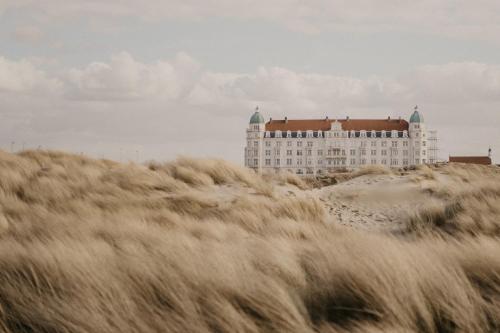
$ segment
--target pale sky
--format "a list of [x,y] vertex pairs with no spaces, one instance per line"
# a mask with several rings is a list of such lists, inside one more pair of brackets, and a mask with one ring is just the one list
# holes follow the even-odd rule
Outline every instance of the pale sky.
[[500,162],[500,0],[349,1],[345,0],[199,0],[0,0],[0,148],[5,150],[38,147],[64,150],[120,160],[170,160],[179,155],[216,157],[242,163],[246,126],[256,104],[266,118],[349,117],[364,118],[408,117],[417,103],[429,128],[438,129],[441,158],[451,155],[485,155],[491,145],[496,164]]

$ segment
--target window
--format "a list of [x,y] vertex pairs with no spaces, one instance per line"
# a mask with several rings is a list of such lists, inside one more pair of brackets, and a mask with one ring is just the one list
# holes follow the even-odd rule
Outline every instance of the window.
[[309,138],[313,137],[313,132],[309,130],[306,132],[306,137]]
[[287,141],[287,146],[290,147],[292,146],[292,141]]
[[297,141],[297,147],[302,147],[302,141]]
[[258,147],[258,141],[254,141],[254,147]]
[[408,159],[403,159],[403,165],[407,166],[409,163]]
[[376,159],[372,159],[371,162],[372,165],[378,164],[377,163]]
[[297,156],[302,156],[303,155],[302,152],[303,151],[297,150],[296,154],[297,152]]
[[422,143],[422,147],[423,145],[425,147],[426,145],[426,141],[423,141]]
[[276,159],[276,165],[279,166],[280,164],[280,159]]
[[299,131],[297,133],[297,138],[302,138],[302,133],[303,132]]
[[258,164],[258,159],[254,159],[254,165],[257,166]]
[[265,153],[266,156],[270,156],[271,154],[271,150],[266,150]]
[[398,160],[396,159],[391,159],[391,166],[397,166],[398,164]]
[[388,160],[384,159],[381,161],[382,165],[387,165],[387,161]]
[[291,156],[292,154],[292,150],[287,150],[287,156]]
[[278,131],[275,131],[275,137],[277,138],[281,138],[282,136],[282,132],[280,130],[276,130]]
[[310,156],[312,155],[312,150],[308,149],[307,151],[307,155]]
[[372,141],[371,143],[371,147],[376,147],[377,145],[377,141]]
[[424,150],[422,150],[422,155],[425,156],[426,155],[426,151]]
[[266,159],[265,161],[265,165],[268,166],[271,164],[271,159]]
[[362,156],[366,155],[366,150],[365,149],[361,149],[361,155],[364,155]]
[[383,147],[387,147],[387,141],[382,141],[381,146]]
[[271,142],[270,141],[266,141],[265,144],[266,147],[270,147],[271,146]]
[[288,165],[292,165],[292,159],[289,158],[289,160],[288,158],[286,164]]
[[396,141],[392,141],[392,147],[394,148],[398,147],[398,142]]
[[408,147],[408,141],[403,141],[403,147]]
[[307,147],[313,147],[313,142],[312,141],[308,141],[307,143]]
[[375,150],[371,150],[371,155],[374,156],[376,155],[377,151]]
[[291,138],[291,131],[287,131],[286,137],[289,138]]
[[381,153],[382,156],[387,156],[387,150],[382,150]]
[[366,163],[366,159],[361,159],[361,165],[365,165]]
[[404,150],[403,152],[403,156],[408,156],[409,155],[409,151],[408,150]]
[[321,165],[322,164],[322,160],[320,158],[317,162],[318,165]]
[[280,150],[278,149],[277,148],[276,152],[275,152],[277,156],[280,156]]
[[302,161],[303,163],[302,159],[298,159],[297,161],[297,165],[302,165]]
[[350,151],[350,155],[353,156],[357,155],[356,154],[356,150],[352,149]]
[[319,149],[317,152],[318,157],[319,156],[322,156],[323,154],[323,150]]
[[361,143],[361,147],[366,147],[367,146],[367,142],[366,141],[362,141]]
[[276,143],[276,147],[281,147],[281,141],[277,141]]

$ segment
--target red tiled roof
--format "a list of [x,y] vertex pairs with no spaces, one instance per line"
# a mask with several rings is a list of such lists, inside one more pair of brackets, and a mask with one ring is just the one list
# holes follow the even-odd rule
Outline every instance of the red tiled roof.
[[491,165],[492,161],[490,157],[486,156],[450,156],[449,158],[449,162],[462,163],[478,164],[485,165]]
[[[392,119],[339,119],[343,130],[349,131],[353,130],[357,131],[361,130],[372,131],[370,130],[380,131],[384,130],[389,131],[395,130],[400,131],[408,130],[409,124],[406,120]],[[274,131],[278,130],[285,131],[302,131],[311,130],[315,131],[319,130],[326,131],[331,129],[331,123],[336,120],[330,119],[291,120],[271,120],[266,123],[265,126],[266,131]]]

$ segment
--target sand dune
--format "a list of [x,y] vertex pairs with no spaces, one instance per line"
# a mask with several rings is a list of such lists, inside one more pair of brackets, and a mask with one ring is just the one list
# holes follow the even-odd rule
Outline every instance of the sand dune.
[[340,177],[337,185],[312,188],[312,181],[300,179],[293,175],[261,176],[223,161],[182,158],[170,163],[124,164],[55,152],[29,151],[15,155],[0,152],[0,332],[498,332],[500,324],[500,168],[455,165],[411,171],[365,170]]

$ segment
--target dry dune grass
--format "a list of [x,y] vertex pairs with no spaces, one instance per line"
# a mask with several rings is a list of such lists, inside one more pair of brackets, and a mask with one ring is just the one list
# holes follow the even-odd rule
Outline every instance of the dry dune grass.
[[[451,167],[440,170],[454,180],[449,186],[416,171],[424,190],[451,205],[460,199],[460,206],[441,223],[435,219],[445,207],[432,208],[438,212],[425,217],[424,212],[410,220],[408,234],[420,237],[403,237],[378,233],[366,233],[343,229],[326,223],[323,205],[313,195],[290,196],[276,190],[280,183],[306,188],[302,180],[289,176],[264,178],[222,161],[183,158],[168,164],[128,165],[54,152],[28,152],[17,155],[0,153],[0,332],[333,332],[497,332],[500,324],[500,242],[491,228],[498,205],[498,170]],[[458,232],[443,232],[442,224],[453,224]],[[484,216],[474,208],[485,209]]]

